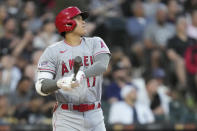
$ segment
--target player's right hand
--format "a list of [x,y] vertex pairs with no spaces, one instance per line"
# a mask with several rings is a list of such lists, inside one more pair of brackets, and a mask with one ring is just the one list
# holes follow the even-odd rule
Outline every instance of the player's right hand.
[[77,87],[72,84],[74,84],[72,80],[74,76],[74,74],[73,74],[70,76],[64,77],[58,80],[57,82],[57,86],[65,91],[67,91],[71,90],[75,87]]
[[76,76],[76,80],[79,84],[83,81],[85,77],[85,73],[83,71],[79,70]]

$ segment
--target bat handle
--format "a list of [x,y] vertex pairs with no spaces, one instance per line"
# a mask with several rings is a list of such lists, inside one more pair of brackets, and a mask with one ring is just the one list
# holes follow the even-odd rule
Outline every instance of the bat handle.
[[72,81],[76,81],[76,74],[74,74],[74,76],[72,80]]
[[74,61],[74,74],[73,81],[77,80],[76,79],[76,76],[80,68],[82,61],[81,57],[77,56]]

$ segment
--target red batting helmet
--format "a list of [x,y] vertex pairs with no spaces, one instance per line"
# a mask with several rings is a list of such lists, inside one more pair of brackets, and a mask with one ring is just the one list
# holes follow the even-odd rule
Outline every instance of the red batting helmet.
[[55,22],[56,27],[59,33],[71,31],[75,28],[76,24],[75,20],[71,19],[74,17],[78,15],[81,15],[83,19],[86,19],[88,17],[88,13],[86,12],[81,12],[79,8],[75,7],[69,7],[65,9],[64,9],[61,11],[60,12],[56,17]]

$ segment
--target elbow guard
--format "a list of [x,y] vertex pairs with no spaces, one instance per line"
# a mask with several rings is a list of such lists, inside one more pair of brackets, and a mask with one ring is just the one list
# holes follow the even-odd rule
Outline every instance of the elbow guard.
[[44,79],[40,80],[37,81],[35,86],[37,93],[41,95],[42,96],[46,96],[50,94],[46,94],[41,91],[42,83],[42,82]]

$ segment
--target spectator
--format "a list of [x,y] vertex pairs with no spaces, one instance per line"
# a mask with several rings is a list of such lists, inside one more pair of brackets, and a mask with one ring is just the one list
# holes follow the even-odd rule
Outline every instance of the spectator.
[[118,63],[124,55],[123,51],[121,47],[115,47],[112,49],[112,53],[113,55],[111,56],[110,65],[109,63],[107,71],[103,74],[104,79],[103,77],[103,94],[102,99],[107,100],[108,98],[108,92],[107,94],[108,87],[111,83],[113,79],[112,76],[112,69],[115,69],[111,67],[113,66],[111,65],[116,65],[116,63]]
[[16,112],[15,113],[16,116],[18,116],[16,115],[26,109],[29,105],[29,102],[32,95],[32,88],[31,90],[32,85],[32,81],[27,77],[22,77],[18,83],[18,85],[16,91],[10,95],[10,102],[13,107],[14,107]]
[[43,52],[43,50],[39,50],[35,51],[32,55],[32,64],[35,66],[39,65],[38,64],[39,59]]
[[192,14],[192,23],[188,25],[188,29],[187,32],[188,36],[196,40],[197,42],[197,9],[195,9],[193,10],[191,16]]
[[32,31],[33,33],[37,33],[40,29],[42,25],[42,21],[38,18],[37,19],[36,11],[36,7],[34,2],[33,1],[29,1],[25,3],[25,6],[23,12],[24,10],[23,14],[24,13],[22,18],[27,20],[26,22],[28,30]]
[[158,68],[162,67],[162,60],[165,60],[163,59],[162,58],[162,52],[158,49],[154,49],[151,54],[151,59],[150,63],[151,61],[150,65],[151,65],[150,69],[147,69],[151,71],[152,71]]
[[114,0],[110,1],[106,0],[92,0],[89,5],[89,8],[92,16],[94,16],[100,19],[100,18],[107,17],[112,17],[116,16],[115,17],[123,15],[120,13],[122,13],[119,5],[124,1],[122,0]]
[[[92,0],[89,5],[91,16],[93,16],[89,19],[94,22],[97,26],[92,35],[97,35],[101,37],[105,40],[106,43],[109,43],[108,47],[111,48],[114,46],[121,46],[126,48],[128,44],[128,39],[125,27],[125,21],[122,17],[122,12],[120,6],[120,4],[125,0]],[[113,46],[112,44],[113,42]]]
[[128,67],[132,65],[128,61],[127,63],[128,58],[124,58],[126,59],[122,59],[113,66],[112,67],[112,79],[113,79],[111,83],[105,88],[107,88],[105,93],[109,103],[111,103],[111,104],[120,100],[122,100],[122,98],[120,94],[120,92],[121,88],[125,86],[126,84],[131,82],[131,80],[129,76],[130,71],[127,70],[131,69]]
[[159,68],[156,69],[151,72],[152,76],[156,79],[159,85],[158,89],[158,93],[162,99],[162,104],[163,102],[162,106],[166,112],[169,112],[170,108],[169,110],[169,104],[172,100],[171,96],[170,95],[171,91],[168,86],[167,86],[165,82],[166,78],[166,74],[164,70],[165,69]]
[[9,15],[15,17],[19,17],[19,12],[20,14],[19,10],[20,12],[21,0],[7,0],[7,7]]
[[49,98],[50,97],[45,98],[44,103],[40,109],[44,116],[45,116],[50,119],[52,117],[52,113],[51,113],[53,110],[54,106],[56,103],[55,94],[54,96]]
[[25,66],[27,66],[30,61],[31,63],[31,56],[33,51],[32,44],[33,37],[34,37],[31,31],[26,31],[23,37],[20,41],[16,46],[12,53],[12,54],[15,58],[16,63],[15,63],[18,68],[23,72],[25,68]]
[[112,50],[112,54],[113,54],[111,58],[111,64],[113,65],[119,61],[125,56],[125,51],[124,53],[123,48],[118,46],[114,46]]
[[34,38],[33,44],[34,48],[39,49],[44,49],[53,43],[57,42],[59,39],[59,35],[55,33],[55,26],[53,21],[51,20],[45,20],[43,23],[43,28],[41,32]]
[[5,95],[0,95],[0,124],[6,124],[9,122],[7,121],[9,108],[8,99]]
[[186,89],[187,82],[185,69],[184,54],[188,46],[192,45],[193,43],[192,39],[190,39],[187,35],[187,22],[185,17],[180,17],[177,19],[176,26],[176,32],[175,36],[174,36],[170,39],[169,39],[167,47],[167,55],[170,61],[172,61],[172,62],[174,66],[171,70],[171,71],[175,71],[176,75],[178,79],[178,89],[184,90],[185,87]]
[[148,76],[145,81],[144,86],[141,81],[140,86],[139,84],[134,82],[134,84],[135,84],[139,87],[138,96],[137,102],[138,102],[143,105],[146,105],[151,108],[151,109],[154,114],[156,121],[164,121],[167,116],[168,116],[169,112],[169,104],[170,100],[168,95],[163,91],[159,91],[160,86],[160,82],[155,78],[151,76]]
[[131,4],[131,8],[133,12],[133,16],[128,18],[127,20],[126,27],[128,33],[131,38],[133,43],[140,41],[142,41],[143,35],[144,30],[147,24],[148,24],[148,20],[145,16],[144,14],[144,10],[143,3],[140,1],[135,1],[135,2]]
[[35,65],[29,64],[25,67],[24,72],[24,76],[28,77],[33,81],[35,80],[35,76],[36,72],[35,74],[36,68],[33,66]]
[[171,23],[172,24],[176,24],[177,15],[179,14],[181,10],[180,6],[176,0],[171,0],[167,2],[168,12],[167,18],[167,22]]
[[0,86],[1,86],[0,90],[0,94],[9,94],[13,92],[15,92],[17,84],[20,79],[22,74],[21,74],[20,70],[16,67],[14,66],[15,60],[14,62],[14,57],[13,57],[9,55],[5,55],[7,56],[3,56],[1,60],[2,68],[2,76],[0,82]]
[[33,35],[31,31],[26,31],[23,37],[20,41],[16,46],[12,53],[13,55],[13,56],[17,57],[21,55],[22,55],[27,59],[29,59],[31,51],[31,44],[33,39]]
[[126,18],[132,16],[131,7],[131,3],[133,3],[133,1],[128,0],[124,0],[122,4],[121,5],[122,12],[125,18],[126,16]]
[[155,48],[156,49],[149,50],[149,53],[146,49],[145,52],[146,50],[145,54],[146,58],[144,61],[144,69],[142,75],[143,77],[150,76],[148,75],[152,74],[153,71],[158,69],[159,68],[164,69],[166,68],[166,64],[165,53],[164,55],[165,51],[166,50],[162,50]]
[[25,57],[24,55],[22,55],[18,56],[15,60],[16,62],[15,63],[16,67],[20,69],[21,72],[23,72],[25,68],[28,64],[29,62],[30,61],[26,58]]
[[8,54],[11,54],[13,50],[19,41],[18,37],[16,35],[17,24],[16,23],[16,19],[12,18],[8,17],[10,18],[6,18],[3,23],[4,29],[4,34],[0,39],[0,47],[1,53],[0,51],[0,56]]
[[165,5],[161,4],[157,9],[156,16],[156,22],[148,25],[146,29],[145,28],[144,36],[145,44],[146,48],[150,49],[151,48],[160,48],[162,49],[166,47],[167,41],[169,38],[173,36],[175,31],[174,32],[174,27],[166,22],[167,16],[167,11],[168,11]]
[[145,56],[145,51],[144,46],[142,41],[140,42],[133,43],[132,47],[131,45],[129,56],[131,61],[132,61],[132,65],[133,71],[132,70],[133,76],[134,77],[141,77],[143,72],[144,64],[146,63],[144,63],[147,58]]
[[184,1],[184,4],[185,12],[191,13],[193,10],[197,9],[197,1],[195,0],[186,0],[188,1]]
[[34,95],[34,97],[33,95],[29,101],[27,108],[26,108],[23,110],[21,110],[14,115],[20,120],[18,121],[28,124],[43,124],[44,122],[45,117],[42,111],[41,110],[42,107],[44,103],[44,98],[40,96]]
[[149,18],[154,19],[155,16],[159,5],[161,0],[146,0],[144,3],[145,16]]
[[27,115],[26,117],[27,123],[32,124],[38,124],[43,123],[43,119],[45,118],[44,114],[41,110],[42,107],[44,103],[44,101],[43,97],[38,97],[38,96],[36,97],[32,97],[31,101],[30,102],[29,108],[25,111],[24,112],[25,115]]
[[186,64],[186,68],[188,75],[188,84],[191,89],[190,91],[191,93],[195,98],[197,101],[197,95],[196,97],[197,89],[197,44],[190,46],[186,49],[185,54],[185,58],[184,56],[185,60],[184,58]]
[[3,22],[6,18],[8,16],[7,11],[7,9],[5,5],[1,4],[0,7],[0,37],[2,37],[4,33],[4,29]]
[[24,76],[30,77],[29,78],[33,81],[35,81],[36,76],[37,72],[36,74],[37,70],[37,67],[39,59],[43,52],[42,50],[39,50],[35,51],[32,55],[32,64],[29,64],[25,67],[24,72]]
[[39,8],[39,14],[41,14],[47,11],[53,10],[55,8],[56,2],[55,0],[44,0],[40,1],[36,1],[39,2],[37,4]]
[[111,124],[122,124],[126,125],[135,124],[146,124],[153,123],[154,121],[154,116],[149,106],[141,104],[136,103],[137,95],[137,89],[135,86],[131,85],[127,85],[121,89],[121,95],[123,99],[124,97],[124,101],[122,101],[112,104],[112,105],[110,109],[109,122]]

